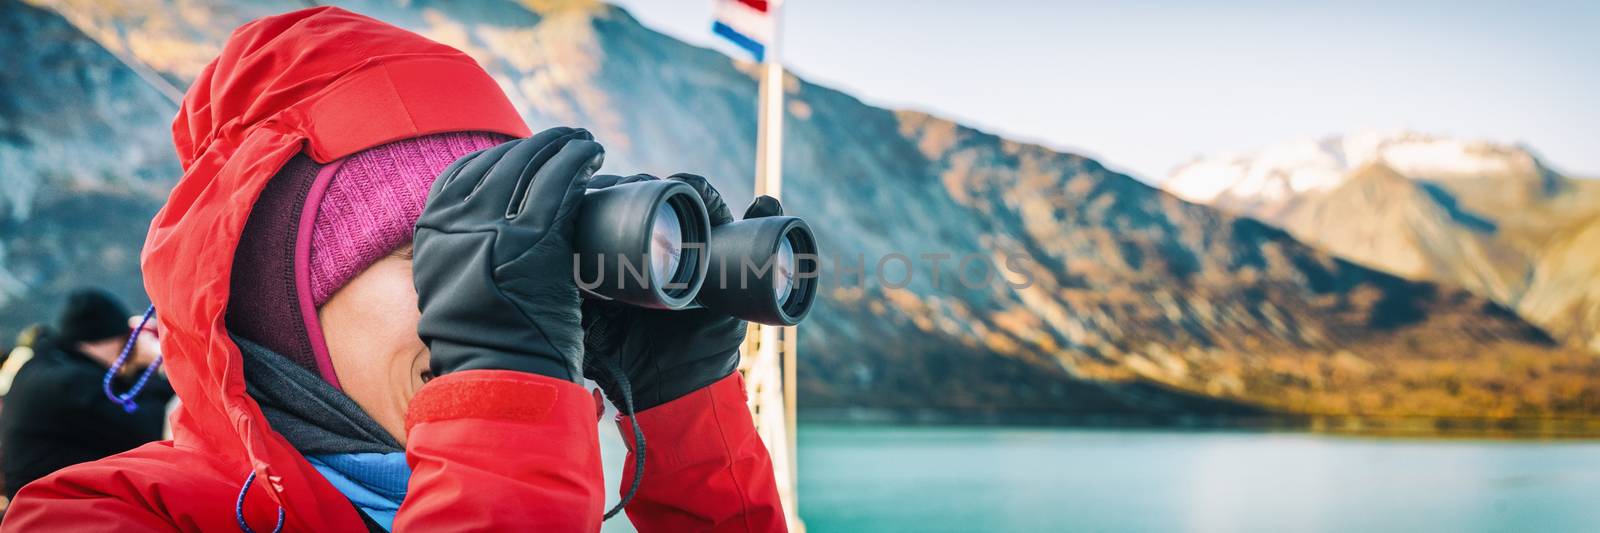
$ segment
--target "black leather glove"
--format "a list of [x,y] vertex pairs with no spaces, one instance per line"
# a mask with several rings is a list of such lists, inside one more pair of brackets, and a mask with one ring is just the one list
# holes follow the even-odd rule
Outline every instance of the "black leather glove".
[[431,351],[431,367],[437,375],[472,369],[516,370],[580,383],[583,352],[579,293],[573,274],[573,226],[587,182],[603,161],[603,148],[583,129],[557,128],[462,157],[441,174],[417,223],[414,241],[414,279],[421,311],[419,334]]
[[[614,405],[627,413],[617,377],[612,375],[612,369],[619,370],[631,386],[634,413],[671,401],[726,377],[735,370],[739,359],[738,349],[746,333],[746,321],[705,309],[674,311],[639,308],[614,302],[588,300],[583,307],[586,355],[584,376],[597,382]],[[705,203],[711,226],[719,226],[734,220],[720,193],[702,176],[678,174],[667,178],[684,182],[697,190]],[[781,215],[781,207],[776,199],[764,196],[757,199],[745,213],[745,218]],[[610,175],[596,176],[589,187],[597,188],[658,178],[643,174],[625,177]]]

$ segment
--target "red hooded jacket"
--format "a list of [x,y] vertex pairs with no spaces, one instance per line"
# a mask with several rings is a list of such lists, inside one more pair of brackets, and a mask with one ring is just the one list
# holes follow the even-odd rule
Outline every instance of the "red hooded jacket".
[[[5,530],[184,531],[273,530],[276,524],[289,531],[364,531],[365,525],[353,505],[268,425],[259,406],[245,391],[241,354],[224,329],[232,257],[253,204],[267,182],[293,155],[304,151],[321,164],[391,141],[450,131],[484,131],[524,137],[530,132],[492,78],[462,52],[399,29],[337,8],[316,8],[265,18],[240,27],[189,90],[172,128],[184,175],[151,225],[142,260],[145,286],[159,313],[168,375],[183,404],[173,417],[174,439],[60,471],[23,488],[3,520]],[[604,500],[594,398],[580,385],[524,373],[480,370],[450,374],[431,381],[418,392],[407,414],[407,460],[414,471],[394,528],[414,531],[505,530],[598,531]],[[639,530],[783,530],[784,522],[767,452],[755,433],[738,375],[638,415],[649,444],[645,478],[627,513]],[[628,487],[634,474],[630,465],[621,486]]]

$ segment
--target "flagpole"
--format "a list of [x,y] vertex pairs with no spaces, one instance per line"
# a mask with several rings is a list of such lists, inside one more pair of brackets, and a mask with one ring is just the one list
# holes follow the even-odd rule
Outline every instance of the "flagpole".
[[[744,375],[749,407],[758,433],[772,457],[773,472],[790,532],[804,532],[797,508],[796,403],[796,336],[794,327],[775,327],[751,323],[748,328],[738,370]],[[784,113],[785,77],[779,54],[780,14],[781,2],[776,0],[718,0],[711,31],[750,53],[758,63],[757,134],[754,194],[782,198],[782,140]]]
[[783,68],[777,56],[777,46],[772,46],[765,55],[766,59],[761,65],[762,74],[758,91],[760,109],[758,116],[756,195],[765,195],[781,199],[782,181],[782,141],[784,92],[783,87]]
[[[762,66],[762,76],[758,91],[760,103],[757,146],[757,171],[755,194],[781,199],[782,187],[782,140],[784,112],[784,71],[780,59],[778,45],[781,22],[781,3],[774,6],[774,38]],[[795,392],[796,383],[794,339],[795,328],[764,327],[763,329],[781,330],[782,376],[786,432],[788,439],[789,457],[785,458],[793,474],[796,466],[795,449],[796,419]]]
[[[763,55],[758,92],[759,103],[755,194],[782,199],[782,152],[784,109],[784,70],[781,62],[782,2],[771,2],[772,36]],[[798,514],[796,416],[796,330],[793,326],[784,328],[764,325],[755,328],[763,355],[782,360],[780,364],[782,400],[782,456],[776,458],[787,472],[779,478],[787,482],[783,496],[791,531],[804,531]]]

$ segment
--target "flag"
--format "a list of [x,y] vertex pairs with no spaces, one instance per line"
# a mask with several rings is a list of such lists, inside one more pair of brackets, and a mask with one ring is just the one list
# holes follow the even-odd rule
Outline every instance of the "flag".
[[757,62],[762,61],[775,33],[775,21],[770,8],[773,3],[766,0],[716,0],[716,5],[713,32],[750,53]]

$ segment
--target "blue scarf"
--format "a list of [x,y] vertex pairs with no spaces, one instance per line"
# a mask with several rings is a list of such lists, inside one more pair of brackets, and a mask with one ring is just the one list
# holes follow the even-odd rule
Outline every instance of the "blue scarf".
[[396,514],[405,497],[411,472],[403,452],[388,453],[355,453],[308,456],[308,460],[317,470],[358,508],[387,531],[392,531]]

